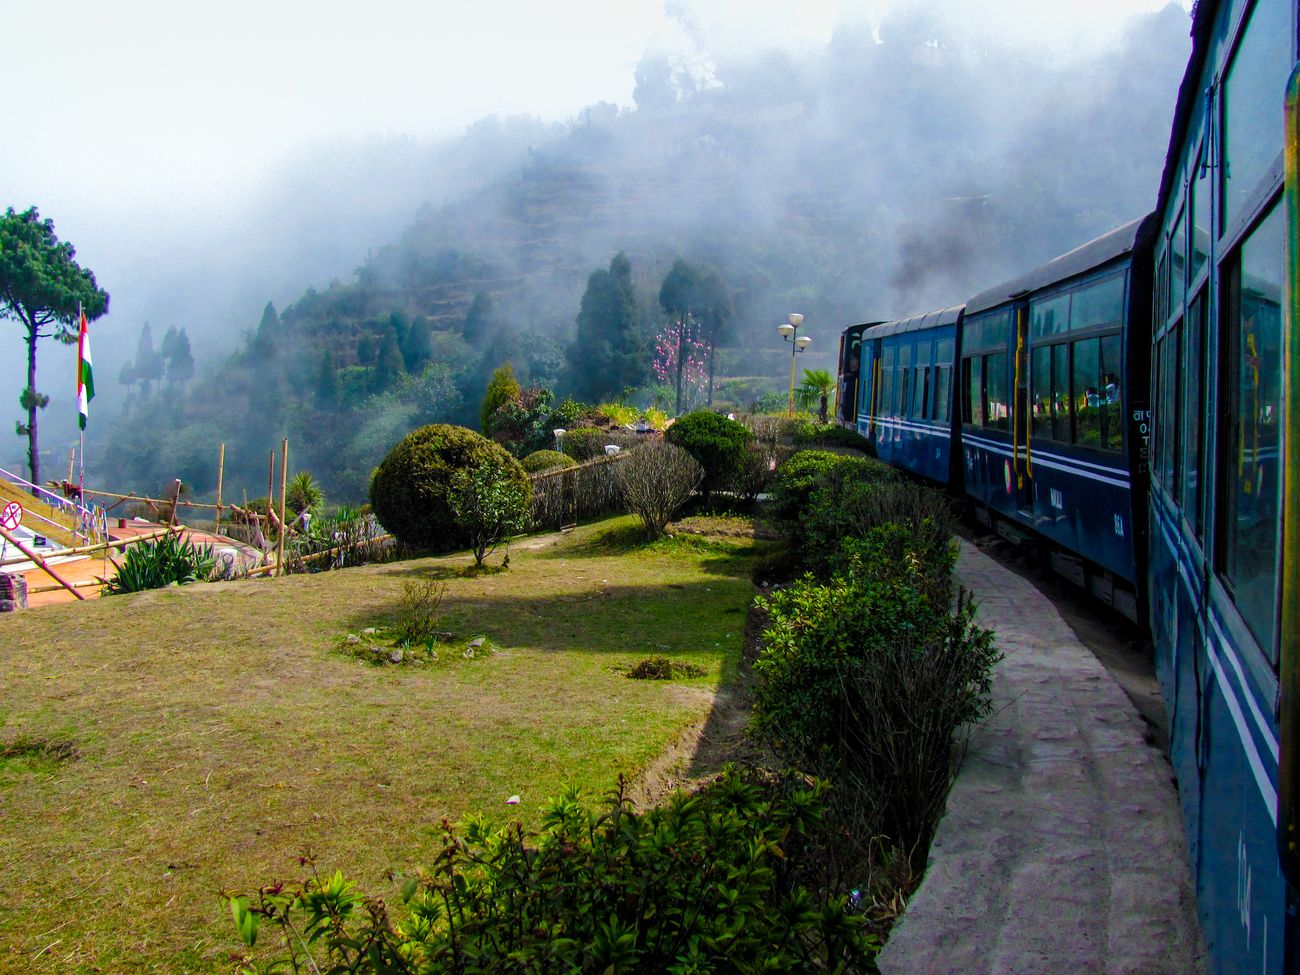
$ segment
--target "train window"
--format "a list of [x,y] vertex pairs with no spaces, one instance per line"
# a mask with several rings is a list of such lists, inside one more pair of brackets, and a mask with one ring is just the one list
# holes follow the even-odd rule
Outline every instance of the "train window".
[[877,403],[877,415],[887,416],[894,414],[894,394],[896,383],[896,365],[897,351],[896,347],[886,347],[882,353],[880,375],[881,388]]
[[1031,301],[1030,305],[1031,327],[1031,335],[1036,338],[1066,333],[1070,326],[1070,304],[1071,296],[1067,294]]
[[[982,348],[1009,348],[1011,335],[1011,321],[1012,311],[1008,309],[984,319],[982,330]],[[978,348],[973,346],[972,351]]]
[[1053,438],[1051,415],[1052,411],[1051,366],[1052,346],[1043,346],[1032,349],[1031,370],[1031,402],[1032,436],[1037,437]]
[[946,422],[950,419],[949,406],[949,388],[952,366],[938,366],[935,372],[935,391],[933,399],[933,409],[934,419]]
[[928,407],[931,370],[929,366],[917,366],[914,384],[914,394],[912,416],[923,419],[928,417]]
[[985,394],[984,401],[985,427],[1005,431],[1010,431],[1010,414],[1007,375],[1007,356],[1004,352],[984,356],[984,374]]
[[1166,300],[1167,307],[1172,314],[1177,314],[1183,306],[1187,257],[1184,215],[1180,212],[1170,238],[1170,273],[1168,279],[1169,294]]
[[1101,445],[1103,449],[1117,452],[1122,450],[1123,432],[1123,419],[1121,341],[1119,335],[1108,335],[1100,339],[1099,413],[1100,419]]
[[1193,284],[1208,258],[1211,228],[1209,207],[1210,199],[1209,170],[1204,161],[1203,149],[1193,170],[1189,207],[1190,258],[1189,273],[1189,282]]
[[861,361],[858,410],[859,415],[869,414],[870,400],[876,379],[874,371],[874,350],[871,344],[863,342],[861,349]]
[[1052,421],[1053,439],[1068,443],[1072,438],[1072,424],[1070,388],[1069,346],[1062,344],[1053,347],[1052,352]]
[[1168,280],[1168,259],[1167,248],[1163,248],[1158,261],[1155,280],[1155,296],[1153,300],[1153,326],[1159,328],[1167,319],[1169,311],[1167,306]]
[[1282,363],[1283,209],[1277,206],[1243,244],[1227,279],[1227,310],[1223,347],[1226,352],[1220,464],[1222,509],[1220,567],[1242,617],[1276,666],[1274,649],[1277,621],[1277,555],[1280,483],[1280,439]]
[[944,365],[951,364],[953,360],[955,342],[952,336],[937,339],[936,345],[935,362],[940,365]]
[[1179,452],[1177,447],[1179,402],[1177,396],[1177,378],[1179,370],[1178,353],[1178,336],[1181,325],[1177,325],[1160,340],[1159,377],[1158,441],[1157,446],[1160,484],[1175,502],[1178,496],[1178,474],[1176,463]]
[[899,370],[900,394],[897,406],[896,414],[900,416],[907,416],[909,401],[909,381],[912,369],[907,368],[903,368]]
[[1072,395],[1075,423],[1075,441],[1082,446],[1098,447],[1102,446],[1101,431],[1101,390],[1099,385],[1100,365],[1100,339],[1087,339],[1073,343]]
[[963,422],[979,426],[985,425],[982,396],[983,376],[983,360],[979,357],[968,357],[963,360],[963,370],[962,381],[965,392],[963,399]]
[[1241,33],[1223,84],[1222,219],[1219,232],[1227,231],[1230,221],[1239,217],[1282,149],[1283,121],[1283,93],[1292,66],[1291,49],[1293,35],[1291,17],[1293,3],[1261,1],[1256,3]]
[[1120,325],[1123,317],[1126,275],[1122,272],[1106,277],[1076,290],[1072,297],[1070,312],[1070,328],[1074,330],[1107,325]]
[[1202,479],[1201,461],[1204,423],[1206,414],[1204,368],[1205,332],[1205,293],[1203,289],[1190,303],[1184,330],[1184,405],[1181,443],[1183,451],[1182,466],[1183,510],[1197,538],[1204,538],[1204,524],[1200,490]]

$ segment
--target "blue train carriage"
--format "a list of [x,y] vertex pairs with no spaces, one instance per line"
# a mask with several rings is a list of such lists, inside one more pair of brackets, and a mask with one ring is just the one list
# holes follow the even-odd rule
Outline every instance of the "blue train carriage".
[[[1151,496],[1150,615],[1158,672],[1171,724],[1171,757],[1177,774],[1202,922],[1216,972],[1300,972],[1295,895],[1297,614],[1298,426],[1297,375],[1295,169],[1295,117],[1283,109],[1293,105],[1297,0],[1200,0],[1193,23],[1193,53],[1179,96],[1158,202],[1153,327],[1154,435]],[[1290,247],[1291,292],[1284,291]]]
[[1154,442],[1151,505],[1151,622],[1158,674],[1170,719],[1170,741],[1204,930],[1216,971],[1300,971],[1296,921],[1296,738],[1297,598],[1297,446],[1300,429],[1297,400],[1296,273],[1296,0],[1200,1],[1193,24],[1192,58],[1179,97],[1160,193],[1153,319]]
[[959,354],[958,339],[963,306],[956,306],[907,319],[875,325],[864,330],[861,336],[860,374],[857,431],[871,441],[880,460],[942,485],[954,485],[953,456],[955,367]]
[[1150,439],[1148,396],[1152,216],[1131,222],[1024,275],[975,296],[967,303],[962,330],[960,439],[966,492],[979,519],[1012,540],[1046,541],[1053,568],[1132,619],[1140,620],[1144,594],[1146,462]]

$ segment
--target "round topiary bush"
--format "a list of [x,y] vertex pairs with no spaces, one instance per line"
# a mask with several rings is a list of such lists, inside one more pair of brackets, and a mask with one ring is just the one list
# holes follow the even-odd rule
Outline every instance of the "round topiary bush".
[[468,429],[447,424],[435,424],[416,429],[397,444],[375,470],[370,483],[370,498],[374,513],[382,526],[403,542],[419,548],[450,548],[466,543],[469,535],[457,523],[447,499],[452,479],[457,472],[485,467],[499,467],[526,492],[531,490],[527,475],[517,461],[499,445]]
[[537,450],[522,459],[520,463],[525,472],[533,474],[577,466],[576,460],[561,452],[550,450]]
[[704,470],[704,479],[700,485],[706,500],[713,490],[727,487],[735,477],[744,460],[753,435],[744,425],[719,414],[705,411],[696,411],[679,418],[666,430],[665,439],[689,452]]

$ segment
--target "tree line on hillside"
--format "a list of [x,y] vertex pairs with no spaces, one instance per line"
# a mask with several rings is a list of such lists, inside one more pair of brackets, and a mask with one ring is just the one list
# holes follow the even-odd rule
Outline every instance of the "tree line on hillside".
[[421,305],[413,293],[439,294],[432,284],[376,295],[361,275],[357,283],[308,294],[281,312],[270,302],[228,361],[210,372],[221,384],[188,383],[194,365],[184,330],[170,329],[156,352],[148,325],[142,331],[137,352],[118,378],[135,389],[125,408],[125,421],[113,426],[106,452],[113,483],[138,489],[176,476],[200,494],[215,488],[217,444],[226,443],[226,485],[250,485],[260,495],[268,455],[282,435],[290,437],[297,465],[316,471],[332,497],[363,498],[371,472],[389,447],[412,429],[435,421],[485,427],[479,408],[493,373],[507,363],[526,387],[521,416],[509,420],[524,427],[551,415],[556,395],[592,403],[633,401],[678,412],[710,400],[718,347],[730,340],[734,308],[729,288],[715,269],[677,257],[655,289],[638,287],[631,261],[622,251],[587,277],[571,339],[521,328],[500,311],[488,287],[462,299],[463,313],[450,316],[437,300]]

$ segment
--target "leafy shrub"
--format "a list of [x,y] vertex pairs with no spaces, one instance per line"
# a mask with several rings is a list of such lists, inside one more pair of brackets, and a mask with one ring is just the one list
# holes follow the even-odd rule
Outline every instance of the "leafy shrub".
[[580,426],[582,420],[590,415],[592,411],[587,405],[570,397],[566,397],[554,406],[548,421],[548,429],[552,430],[556,428],[568,429]]
[[797,424],[792,431],[793,440],[797,444],[824,447],[850,448],[868,452],[873,450],[870,441],[853,430],[833,423],[818,423],[808,420]]
[[630,679],[647,680],[671,680],[677,677],[694,677],[703,676],[705,669],[697,665],[686,663],[675,663],[660,655],[650,657],[640,661],[630,669],[627,675]]
[[430,643],[438,631],[441,620],[441,605],[446,589],[446,583],[433,579],[420,579],[405,582],[402,595],[398,604],[397,614],[393,629],[398,639],[408,643],[418,645]]
[[604,423],[615,426],[628,426],[634,423],[638,418],[638,412],[635,408],[624,404],[611,402],[600,404],[596,409],[596,416]]
[[794,518],[805,508],[814,489],[824,482],[833,470],[843,469],[846,477],[852,477],[862,482],[873,483],[896,479],[897,475],[886,465],[862,458],[818,450],[801,450],[788,457],[778,466],[770,488],[773,512],[779,518]]
[[873,481],[863,477],[861,468],[851,464],[841,464],[832,468],[812,490],[806,504],[799,511],[795,540],[805,567],[821,577],[826,578],[837,568],[842,540],[862,537],[875,528],[892,523],[902,526],[916,538],[917,548],[933,555],[947,550],[955,525],[947,500],[937,491],[914,483],[899,481]]
[[615,480],[627,509],[641,519],[647,536],[652,539],[659,537],[671,517],[688,499],[703,477],[703,470],[691,455],[681,448],[662,440],[655,440],[642,445],[612,466]]
[[653,407],[649,407],[643,412],[642,417],[650,428],[657,431],[662,431],[666,429],[668,424],[668,415],[664,410]]
[[960,731],[989,714],[992,671],[998,657],[991,633],[975,625],[973,603],[962,593],[954,606],[928,597],[921,559],[914,553],[896,562],[883,561],[898,539],[870,534],[858,554],[869,557],[869,564],[825,584],[808,577],[758,602],[770,616],[763,647],[755,664],[754,730],[766,737],[782,757],[818,774],[832,776],[864,801],[869,828],[893,840],[922,858],[937,823],[961,752]]
[[772,457],[764,447],[757,443],[751,443],[747,448],[730,486],[733,492],[746,501],[753,501],[770,486],[774,474]]
[[495,831],[475,817],[458,828],[443,822],[442,849],[430,870],[408,880],[402,891],[403,917],[394,919],[380,901],[366,899],[340,872],[324,878],[315,872],[298,886],[264,886],[254,898],[232,897],[229,908],[242,941],[253,946],[263,924],[279,929],[287,956],[250,971],[328,971],[394,975],[429,973],[629,972],[873,972],[876,943],[842,896],[828,896],[801,882],[812,856],[831,842],[823,817],[826,786],[771,785],[727,769],[711,786],[692,796],[681,793],[644,815],[634,812],[621,784],[600,812],[589,810],[575,790],[547,803],[539,833],[527,833],[518,823]]
[[485,419],[483,428],[485,435],[499,443],[517,457],[549,446],[553,441],[552,403],[553,395],[550,390],[534,386],[521,391],[514,397],[502,403]]
[[467,535],[477,567],[481,567],[485,557],[510,536],[522,532],[527,526],[531,497],[531,484],[517,463],[512,462],[513,470],[504,464],[486,464],[453,472],[447,496],[448,503],[460,529]]
[[469,541],[469,532],[457,522],[448,499],[454,473],[488,467],[503,470],[507,482],[515,484],[522,493],[529,490],[527,476],[517,462],[502,447],[465,428],[442,424],[420,427],[401,440],[375,470],[370,483],[370,498],[375,515],[383,526],[403,542],[421,548],[450,548]]
[[763,394],[755,400],[751,412],[760,415],[778,415],[785,414],[788,409],[788,392],[771,391]]
[[128,548],[114,578],[103,588],[103,596],[137,592],[174,585],[182,585],[207,580],[216,568],[211,546],[198,547],[190,540],[175,534],[169,534],[160,538],[142,542]]
[[712,491],[726,488],[739,470],[753,436],[742,424],[715,413],[697,410],[680,418],[665,432],[665,438],[671,443],[683,448],[693,456],[703,469],[704,476],[701,486],[706,501]]
[[630,432],[584,427],[567,431],[561,438],[561,451],[579,462],[583,462],[606,456],[605,446],[611,444],[625,449],[639,444],[646,440],[644,436]]
[[530,474],[576,466],[576,462],[566,454],[551,450],[537,450],[523,458],[520,463],[525,472]]

